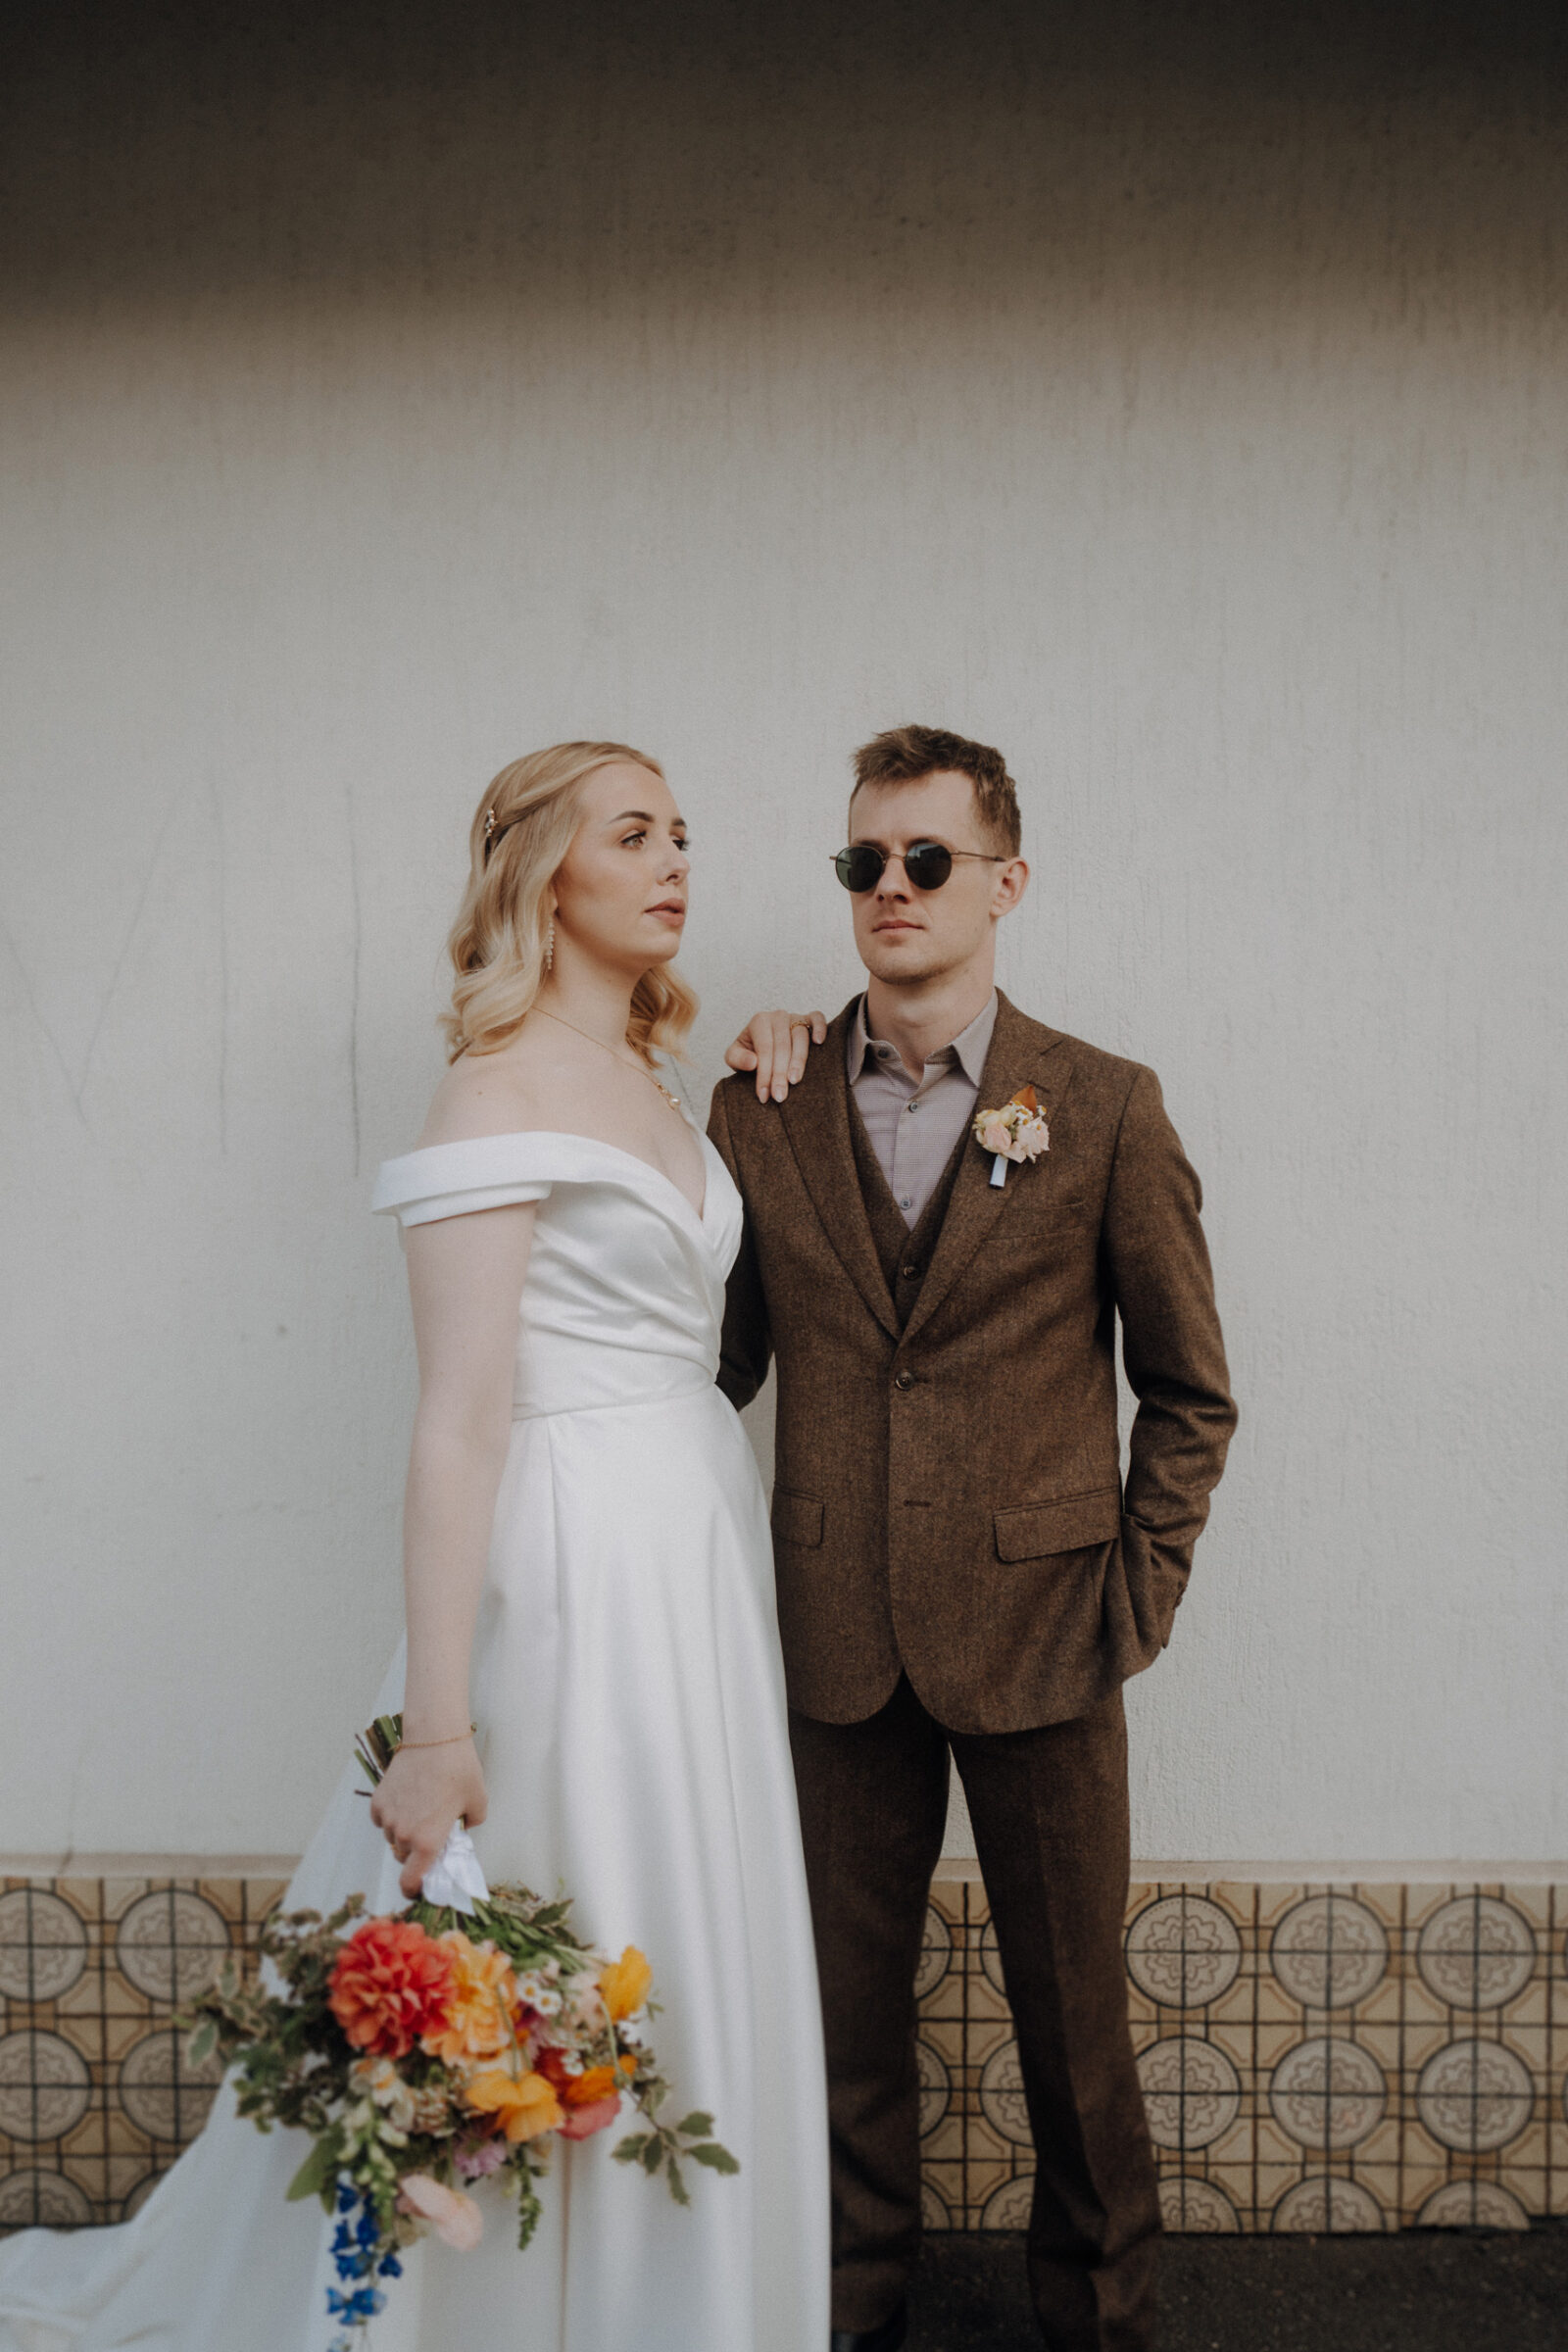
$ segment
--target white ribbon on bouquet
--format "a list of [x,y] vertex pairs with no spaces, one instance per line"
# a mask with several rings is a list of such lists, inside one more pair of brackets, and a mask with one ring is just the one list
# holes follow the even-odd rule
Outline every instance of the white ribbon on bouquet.
[[476,1902],[485,1898],[490,1890],[471,1838],[461,1820],[450,1832],[440,1854],[420,1884],[424,1901],[470,1916]]

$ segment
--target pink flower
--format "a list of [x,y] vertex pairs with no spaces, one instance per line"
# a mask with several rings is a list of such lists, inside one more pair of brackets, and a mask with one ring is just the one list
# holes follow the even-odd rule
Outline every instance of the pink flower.
[[612,2094],[586,2104],[568,2107],[559,2130],[559,2136],[572,2140],[581,2140],[606,2128],[614,2121],[619,2109],[619,2097]]
[[454,2152],[454,2163],[458,2172],[466,2179],[480,2179],[496,2171],[505,2163],[509,2146],[504,2137],[495,2137],[473,2144],[457,2147]]
[[441,2240],[459,2250],[470,2251],[480,2242],[483,2230],[483,2217],[477,2205],[468,2197],[442,2184],[430,2177],[416,2173],[402,2179],[398,2203],[402,2209],[431,2223]]
[[980,1140],[983,1149],[990,1152],[1011,1156],[1012,1141],[1007,1123],[999,1116],[987,1122],[982,1131]]

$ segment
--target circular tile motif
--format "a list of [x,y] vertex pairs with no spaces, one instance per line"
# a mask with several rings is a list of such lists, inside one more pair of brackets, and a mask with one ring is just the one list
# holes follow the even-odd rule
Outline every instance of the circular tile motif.
[[981,2074],[980,2096],[982,2110],[988,2122],[1006,2139],[1019,2146],[1032,2146],[1032,2141],[1016,2042],[1009,2040],[999,2046],[987,2061]]
[[1138,1914],[1126,1933],[1126,1963],[1131,1980],[1148,1997],[1163,2005],[1187,2008],[1205,2006],[1221,1996],[1235,1981],[1242,1966],[1242,1943],[1237,1926],[1220,1906],[1202,1896],[1184,1893],[1157,1899]]
[[1026,2230],[1030,2222],[1036,2179],[1032,2173],[1018,2176],[1002,2183],[993,2190],[982,2211],[981,2228],[988,2230]]
[[1381,2120],[1388,2096],[1384,2074],[1369,2051],[1339,2038],[1319,2038],[1300,2043],[1286,2054],[1273,2071],[1269,2087],[1270,2108],[1278,2125],[1298,2142],[1310,2148],[1345,2149],[1362,2140]]
[[1171,2174],[1159,2181],[1159,2196],[1163,2228],[1171,2233],[1234,2233],[1240,2230],[1240,2220],[1234,2205],[1226,2194],[1210,2181]]
[[11,2174],[0,2182],[0,2227],[71,2227],[90,2224],[94,2217],[89,2198],[76,2182],[56,2172],[29,2171]]
[[1437,1998],[1456,2008],[1488,2010],[1515,1998],[1530,1982],[1536,1963],[1536,1939],[1529,1922],[1512,1904],[1488,1896],[1463,1896],[1445,1905],[1423,1926],[1417,1945],[1417,1967],[1424,1983]]
[[1233,2124],[1241,2105],[1241,2082],[1236,2068],[1224,2051],[1209,2042],[1186,2036],[1156,2040],[1141,2053],[1136,2064],[1152,2140],[1161,2147],[1196,2149],[1209,2145]]
[[1465,2040],[1448,2043],[1431,2057],[1421,2071],[1416,2089],[1417,2113],[1428,2131],[1447,2148],[1470,2153],[1497,2149],[1519,2135],[1530,2120],[1534,2096],[1533,2079],[1523,2060],[1507,2046],[1489,2041]]
[[934,1905],[928,1905],[925,1916],[920,1956],[915,1979],[916,1999],[924,1999],[946,1976],[953,1958],[953,1936],[949,1922]]
[[125,2198],[121,2211],[121,2221],[129,2221],[141,2209],[165,2176],[162,2172],[154,2172],[147,2175],[136,2184]]
[[149,1893],[132,1904],[120,1921],[116,1940],[116,1959],[122,1974],[140,1992],[161,2000],[187,2000],[211,1985],[229,1947],[228,1925],[214,1905],[192,1892],[170,1889]]
[[924,2137],[937,2128],[947,2113],[951,2099],[951,2082],[948,2068],[939,2051],[923,2038],[916,2041],[916,2057],[919,2087],[919,2134]]
[[18,2139],[33,2142],[57,2139],[73,2130],[86,2112],[90,2101],[90,2079],[86,2062],[73,2045],[57,2035],[43,2031],[21,2031],[0,2038],[0,2130]]
[[149,2034],[133,2045],[122,2065],[119,2082],[120,2103],[132,2123],[151,2137],[182,2144],[195,2136],[205,2123],[223,2071],[221,2061],[216,2056],[193,2068],[185,2053],[185,2035],[172,2030]]
[[982,1929],[979,1948],[982,1971],[995,1989],[1005,1997],[1005,1988],[1000,1956],[1000,1949],[994,1925],[988,1918]]
[[1531,2225],[1523,2206],[1512,2192],[1494,2182],[1473,2180],[1449,2181],[1433,2193],[1422,2206],[1416,2218],[1418,2227],[1528,2230]]
[[87,1963],[88,1945],[85,1926],[76,1911],[61,1898],[43,1888],[23,1887],[0,1896],[0,1995],[29,2004],[57,1999],[76,1984]]
[[1275,2231],[1309,2233],[1381,2233],[1387,2229],[1386,2217],[1376,2197],[1359,2181],[1326,2177],[1301,2181],[1285,2193],[1274,2208],[1271,2226]]
[[924,2230],[947,2231],[953,2228],[951,2211],[939,2191],[927,2181],[921,2180],[921,2220]]
[[1386,1930],[1370,1908],[1353,1897],[1334,1892],[1309,1897],[1296,1906],[1277,1924],[1269,1951],[1274,1976],[1292,1998],[1308,2007],[1332,2009],[1352,2005],[1368,1997],[1386,1974],[1390,1956]]

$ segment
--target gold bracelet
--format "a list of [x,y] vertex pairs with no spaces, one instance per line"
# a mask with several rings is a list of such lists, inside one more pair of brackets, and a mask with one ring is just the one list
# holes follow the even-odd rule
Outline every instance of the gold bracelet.
[[470,1723],[466,1733],[458,1735],[451,1735],[439,1740],[416,1741],[400,1739],[399,1748],[427,1748],[439,1745],[456,1743],[471,1737],[476,1733],[476,1724]]

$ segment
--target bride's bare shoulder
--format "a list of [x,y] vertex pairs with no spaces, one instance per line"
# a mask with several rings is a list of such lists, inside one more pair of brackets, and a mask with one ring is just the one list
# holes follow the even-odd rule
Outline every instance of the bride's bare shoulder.
[[480,1054],[465,1054],[452,1065],[437,1088],[418,1141],[418,1149],[487,1136],[557,1128],[565,1092],[552,1040],[527,1029],[500,1051]]

